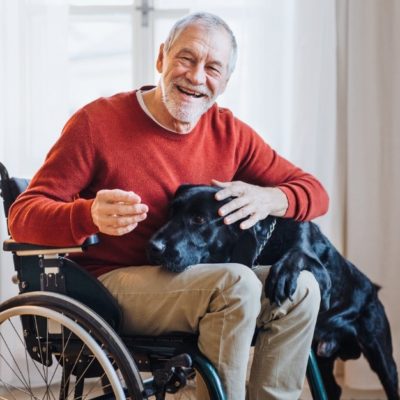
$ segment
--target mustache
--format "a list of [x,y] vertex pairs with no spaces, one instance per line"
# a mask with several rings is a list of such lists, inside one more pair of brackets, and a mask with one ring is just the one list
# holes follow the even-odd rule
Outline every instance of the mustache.
[[173,85],[181,86],[189,90],[193,91],[198,92],[209,97],[210,99],[213,95],[213,93],[204,85],[194,85],[184,79],[178,79],[171,82],[172,86]]

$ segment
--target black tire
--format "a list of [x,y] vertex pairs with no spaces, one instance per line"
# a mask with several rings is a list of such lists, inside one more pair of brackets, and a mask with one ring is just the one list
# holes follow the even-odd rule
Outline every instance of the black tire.
[[[0,377],[0,399],[71,399],[80,398],[95,399],[100,396],[100,398],[141,400],[146,398],[142,380],[137,367],[125,345],[117,334],[104,320],[83,304],[63,295],[50,292],[31,292],[16,296],[0,305],[0,368],[3,367]],[[31,377],[32,371],[47,389],[36,396],[37,388]],[[68,377],[65,373],[64,365],[74,372]],[[60,390],[60,384],[56,381],[65,381],[64,390]],[[85,381],[81,396],[79,386]],[[78,378],[79,372],[85,376],[84,380]],[[74,388],[70,389],[73,382]]]

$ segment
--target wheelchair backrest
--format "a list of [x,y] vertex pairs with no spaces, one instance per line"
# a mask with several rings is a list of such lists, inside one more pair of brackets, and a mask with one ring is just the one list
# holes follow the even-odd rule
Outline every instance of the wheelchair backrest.
[[19,194],[26,190],[29,184],[29,180],[22,178],[10,178],[7,170],[4,165],[0,161],[0,175],[1,179],[0,184],[0,190],[3,200],[4,212],[7,219],[9,210],[9,209],[13,202],[15,201]]
[[[115,299],[103,285],[100,281],[92,276],[75,262],[61,255],[55,258],[54,262],[60,269],[60,273],[57,279],[63,279],[63,285],[49,285],[49,280],[45,272],[45,264],[51,261],[39,256],[21,256],[16,254],[13,247],[18,247],[19,244],[12,244],[4,243],[4,250],[13,251],[14,267],[17,273],[20,293],[43,290],[63,293],[83,303],[87,306],[94,310],[110,324],[115,330],[119,330],[121,319],[121,311],[119,306]],[[3,199],[4,210],[6,218],[8,219],[9,208],[16,199],[29,186],[29,179],[10,177],[6,167],[0,162],[0,175],[1,179],[0,186],[1,192],[0,194]],[[90,237],[82,247],[84,248],[86,243],[98,243],[97,237]]]

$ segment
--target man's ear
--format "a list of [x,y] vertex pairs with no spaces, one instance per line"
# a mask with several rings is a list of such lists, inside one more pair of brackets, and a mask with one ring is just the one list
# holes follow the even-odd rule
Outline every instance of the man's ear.
[[257,239],[254,227],[244,230],[238,238],[233,250],[230,260],[230,262],[235,263],[239,263],[247,266],[251,268],[254,264],[259,253],[258,249],[259,243]]
[[162,73],[164,58],[164,46],[163,42],[160,46],[158,55],[156,63],[157,72]]

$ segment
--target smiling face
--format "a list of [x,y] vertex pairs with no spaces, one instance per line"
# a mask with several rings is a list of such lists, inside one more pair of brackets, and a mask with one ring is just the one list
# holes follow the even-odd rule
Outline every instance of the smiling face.
[[157,61],[157,69],[161,73],[160,86],[163,103],[168,111],[170,117],[178,121],[194,125],[201,116],[205,112],[212,106],[218,96],[225,90],[229,77],[229,72],[228,68],[232,50],[231,40],[227,32],[220,28],[208,29],[197,23],[185,27],[177,36],[166,53],[162,44]]

